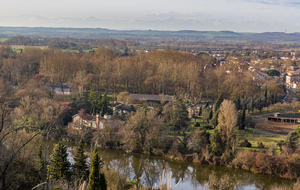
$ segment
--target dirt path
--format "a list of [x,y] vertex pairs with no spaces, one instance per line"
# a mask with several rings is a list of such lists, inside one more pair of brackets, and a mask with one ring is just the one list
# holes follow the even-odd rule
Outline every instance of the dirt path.
[[256,124],[255,128],[258,130],[263,131],[270,133],[282,135],[286,135],[290,132],[294,131],[297,128],[298,124],[291,124],[275,122],[267,121],[267,118],[262,116],[258,117],[253,117],[253,119]]

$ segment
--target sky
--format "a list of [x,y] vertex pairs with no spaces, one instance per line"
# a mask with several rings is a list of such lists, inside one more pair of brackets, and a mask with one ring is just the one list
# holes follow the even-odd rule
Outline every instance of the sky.
[[125,0],[53,0],[49,1],[41,0],[16,0],[12,1],[6,1],[1,3],[0,21],[0,26],[18,26],[41,27],[77,27],[100,28],[116,29],[137,30],[197,30],[201,31],[208,30],[216,31],[225,30],[229,30],[239,32],[300,32],[300,0]]

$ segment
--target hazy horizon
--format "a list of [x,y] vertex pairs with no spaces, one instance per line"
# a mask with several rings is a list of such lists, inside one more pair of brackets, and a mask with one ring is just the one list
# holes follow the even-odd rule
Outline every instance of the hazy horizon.
[[148,1],[139,1],[135,0],[121,1],[120,0],[103,2],[104,1],[92,0],[83,1],[75,0],[71,1],[67,0],[55,0],[47,2],[43,2],[36,0],[20,1],[22,0],[17,0],[3,3],[0,18],[0,26],[27,27],[49,27],[102,28],[122,30],[168,30],[172,31],[183,30],[212,31],[219,31],[226,30],[238,32],[284,32],[291,33],[300,31],[300,3],[290,0],[212,0],[208,2],[200,2],[196,0],[176,1],[167,0],[161,1],[156,0]]

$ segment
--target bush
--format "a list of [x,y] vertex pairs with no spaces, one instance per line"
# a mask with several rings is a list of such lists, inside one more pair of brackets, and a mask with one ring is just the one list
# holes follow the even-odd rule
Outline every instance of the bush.
[[256,169],[258,173],[267,174],[265,173],[274,175],[277,167],[276,165],[277,161],[277,159],[273,156],[269,154],[265,153],[259,153],[256,157]]
[[298,125],[298,126],[295,130],[295,131],[300,137],[300,125]]
[[200,127],[200,126],[199,122],[195,122],[197,123],[194,123],[193,127]]
[[239,145],[242,147],[250,147],[253,145],[246,139]]
[[210,125],[203,125],[200,127],[207,130],[214,129],[214,127]]
[[262,142],[261,141],[258,145],[258,148],[262,148],[263,150],[264,146]]
[[255,167],[256,159],[256,154],[254,152],[248,151],[239,151],[236,156],[236,157],[233,161],[235,167],[249,170],[254,167]]

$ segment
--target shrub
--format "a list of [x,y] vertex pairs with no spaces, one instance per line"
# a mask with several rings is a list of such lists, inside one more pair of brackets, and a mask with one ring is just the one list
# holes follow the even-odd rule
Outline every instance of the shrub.
[[300,125],[298,125],[298,126],[295,130],[295,131],[300,137]]
[[242,147],[250,147],[253,145],[246,139],[239,145]]
[[236,156],[236,157],[233,161],[234,166],[240,168],[249,170],[255,166],[256,160],[256,154],[254,152],[248,151],[239,151]]
[[259,143],[258,144],[258,148],[259,148],[263,149],[264,147],[263,143],[261,142]]
[[276,185],[271,187],[271,189],[276,190],[299,190],[300,188],[300,180],[299,180],[292,185],[286,185],[280,186]]
[[271,174],[275,174],[277,167],[277,161],[276,157],[266,153],[259,153],[256,157],[256,168],[258,173],[262,173],[262,174],[266,173]]
[[195,122],[197,123],[194,123],[193,127],[200,127],[200,126],[199,122]]

